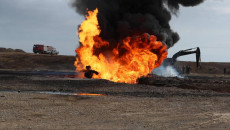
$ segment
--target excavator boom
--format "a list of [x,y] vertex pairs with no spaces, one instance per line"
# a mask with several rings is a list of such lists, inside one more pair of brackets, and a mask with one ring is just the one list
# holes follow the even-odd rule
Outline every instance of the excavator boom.
[[178,57],[186,55],[193,54],[195,53],[196,55],[196,66],[199,67],[200,66],[200,62],[201,54],[200,49],[198,46],[197,48],[193,48],[185,50],[182,50],[174,54],[172,58],[169,58],[165,61],[168,63],[173,64],[171,65],[175,64],[176,61]]

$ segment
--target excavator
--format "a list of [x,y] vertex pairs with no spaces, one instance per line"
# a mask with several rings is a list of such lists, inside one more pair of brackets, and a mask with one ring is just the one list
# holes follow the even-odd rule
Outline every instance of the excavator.
[[200,48],[198,47],[189,49],[185,50],[182,50],[174,54],[172,58],[168,58],[164,61],[163,65],[167,66],[168,65],[174,65],[177,60],[178,57],[186,55],[193,54],[195,53],[196,55],[196,66],[198,67],[200,66],[201,56]]

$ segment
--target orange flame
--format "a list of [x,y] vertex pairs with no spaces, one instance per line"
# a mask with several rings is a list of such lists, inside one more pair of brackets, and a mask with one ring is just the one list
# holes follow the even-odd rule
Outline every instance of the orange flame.
[[[92,11],[88,11],[88,16],[86,16],[86,20],[83,21],[78,31],[79,39],[81,45],[76,51],[79,57],[75,61],[76,71],[81,71],[86,67],[84,66],[90,65],[92,69],[98,71],[100,75],[94,75],[93,78],[98,79],[98,78],[105,79],[116,82],[132,83],[136,83],[137,79],[148,74],[155,68],[159,67],[162,63],[165,58],[167,58],[167,49],[166,45],[159,41],[155,41],[157,40],[156,36],[152,35],[144,34],[140,36],[131,37],[127,37],[123,39],[121,43],[118,43],[117,47],[111,52],[106,55],[104,53],[100,53],[98,56],[93,53],[95,49],[107,47],[111,44],[107,41],[103,41],[101,37],[99,37],[101,31],[98,25],[98,18],[97,20],[98,9]],[[125,50],[125,53],[121,51],[119,50]]]
[[85,93],[76,93],[73,95],[78,96],[107,96],[104,94],[99,94]]

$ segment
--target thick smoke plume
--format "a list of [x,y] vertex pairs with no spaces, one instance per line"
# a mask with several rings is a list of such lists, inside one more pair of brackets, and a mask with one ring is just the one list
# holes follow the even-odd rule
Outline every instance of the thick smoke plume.
[[179,35],[171,29],[169,23],[173,14],[176,14],[179,9],[180,5],[185,6],[194,6],[199,4],[203,2],[203,0],[73,0],[73,7],[76,7],[77,12],[83,15],[87,15],[87,10],[91,11],[97,8],[99,9],[98,19],[100,28],[102,31],[100,36],[104,39],[112,43],[116,43],[125,37],[129,36],[140,35],[144,33],[149,33],[149,34],[157,36],[158,40],[164,42],[169,48],[173,46],[179,39]]

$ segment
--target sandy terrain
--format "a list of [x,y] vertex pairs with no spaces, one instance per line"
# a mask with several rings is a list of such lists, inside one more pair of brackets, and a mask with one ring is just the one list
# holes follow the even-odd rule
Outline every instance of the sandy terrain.
[[119,96],[88,97],[72,96],[49,95],[45,94],[12,93],[0,92],[0,123],[1,129],[202,129],[230,129],[230,109],[229,96],[223,95],[207,97],[197,96],[187,96],[147,97]]

